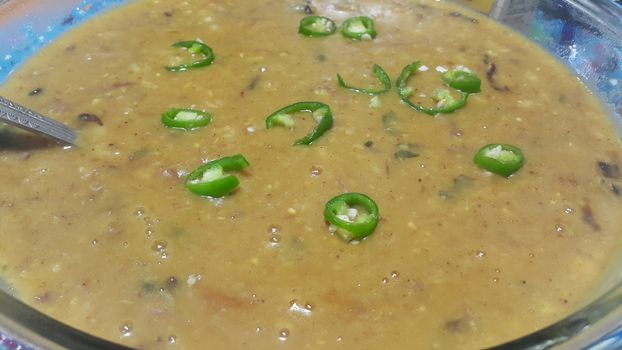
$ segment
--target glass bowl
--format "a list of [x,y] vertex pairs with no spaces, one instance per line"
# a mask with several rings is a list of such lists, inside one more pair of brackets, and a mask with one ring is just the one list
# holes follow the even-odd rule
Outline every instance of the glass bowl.
[[[569,67],[608,108],[613,124],[622,136],[622,0],[496,0],[492,7],[485,5],[493,1],[478,1],[473,4],[481,10],[489,10],[490,17],[513,28],[541,46]],[[66,30],[105,10],[128,1],[126,0],[0,0],[0,84],[26,59]],[[622,349],[622,260],[604,275],[598,292],[579,310],[556,323],[533,333],[498,346],[493,349]],[[3,288],[0,282],[0,350],[27,349],[128,349],[94,337],[60,323],[30,308],[13,297],[10,288]]]

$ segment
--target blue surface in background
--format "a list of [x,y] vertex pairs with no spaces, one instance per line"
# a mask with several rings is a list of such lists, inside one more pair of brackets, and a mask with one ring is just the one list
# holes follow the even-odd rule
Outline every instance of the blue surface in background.
[[[128,0],[85,0],[68,14],[43,30],[37,30],[30,24],[17,24],[17,28],[9,29],[9,33],[6,32],[2,35],[12,35],[10,47],[0,47],[0,84],[13,72],[16,67],[67,30],[99,13],[103,10],[124,3]],[[44,20],[41,22],[48,22]]]
[[[602,34],[598,28],[580,23],[568,19],[573,17],[572,13],[573,9],[566,3],[559,2],[555,8],[549,8],[544,11],[538,9],[530,29],[529,35],[538,43],[561,59],[566,60],[569,66],[581,77],[584,82],[589,82],[588,87],[599,95],[604,101],[608,103],[611,111],[622,117],[622,49],[617,42],[613,42],[606,34]],[[620,129],[622,120],[614,120],[614,124]],[[617,0],[614,4],[622,9],[622,2]]]
[[[545,17],[543,10],[538,11],[530,28],[531,34],[540,45],[559,56],[566,59],[575,71],[582,72],[583,80],[595,82],[590,87],[601,94],[603,98],[618,115],[622,115],[622,49],[606,39],[594,40],[594,28],[581,25],[567,20],[569,8],[560,6],[552,10],[547,8]],[[24,61],[67,30],[108,8],[125,3],[127,0],[88,0],[81,3],[69,13],[41,31],[30,25],[17,23],[0,35],[11,35],[11,45],[7,47],[0,47],[0,84]],[[593,350],[622,349],[622,329],[614,334],[596,342],[589,348]],[[33,349],[23,345],[2,334],[0,329],[0,350],[28,350]],[[51,20],[41,20],[45,23]],[[619,5],[621,1],[615,1]]]

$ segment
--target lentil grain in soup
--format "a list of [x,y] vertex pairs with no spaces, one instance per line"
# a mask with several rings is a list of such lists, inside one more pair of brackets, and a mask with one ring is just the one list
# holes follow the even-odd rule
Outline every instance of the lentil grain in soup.
[[[544,327],[581,306],[620,246],[620,144],[600,105],[568,71],[533,45],[489,20],[448,4],[433,1],[138,1],[100,16],[54,42],[19,70],[0,88],[0,94],[80,129],[80,146],[65,150],[5,127],[1,129],[0,161],[6,169],[0,191],[0,267],[17,295],[28,304],[86,332],[138,348],[485,348]],[[380,220],[371,234],[349,244],[324,220],[325,205],[332,198],[347,192],[364,193],[377,204]],[[184,185],[189,174],[202,164],[238,154],[249,162],[231,171],[218,166],[193,184],[222,179],[218,169],[236,177],[239,183],[218,188],[220,198],[199,197]],[[337,27],[353,16],[372,18],[377,34],[358,40],[342,35],[340,27],[331,35],[308,37],[298,32],[303,16],[316,15],[331,19]],[[486,145],[498,143],[481,154],[505,158],[509,145],[518,148],[525,157],[511,174],[474,163],[475,154]],[[481,78],[481,92],[461,92],[444,83],[440,74],[456,68]],[[265,128],[266,118],[281,108],[301,101],[317,101],[322,113],[313,115],[305,110],[279,118],[277,127]],[[346,86],[383,91],[385,82],[371,67],[378,64],[391,80],[391,90],[373,96],[345,89],[338,84],[337,73]],[[320,124],[328,105],[334,123],[307,145],[292,145]],[[466,103],[452,112],[429,115],[415,110],[418,106],[445,111],[467,94]],[[189,69],[165,69],[209,58],[204,45],[213,50],[214,61]],[[184,110],[168,128],[160,116],[169,109]],[[396,88],[404,66],[419,61],[418,67]],[[365,219],[365,209],[350,212],[341,221]],[[369,29],[367,21],[349,25],[353,35]],[[324,22],[312,25],[313,30],[327,30]],[[185,47],[171,47],[176,42],[194,42]]]

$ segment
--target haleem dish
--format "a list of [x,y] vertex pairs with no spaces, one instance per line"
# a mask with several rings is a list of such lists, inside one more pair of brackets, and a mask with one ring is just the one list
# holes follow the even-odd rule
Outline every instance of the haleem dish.
[[469,349],[493,346],[534,331],[563,318],[585,303],[619,250],[622,239],[622,156],[619,140],[601,104],[567,69],[533,44],[488,19],[451,4],[420,0],[359,1],[335,0],[181,1],[138,0],[102,15],[53,42],[14,73],[0,89],[0,94],[79,129],[79,146],[64,148],[5,126],[0,129],[0,162],[4,170],[0,199],[0,264],[3,278],[17,298],[63,322],[97,336],[140,349],[342,348],[355,349]]

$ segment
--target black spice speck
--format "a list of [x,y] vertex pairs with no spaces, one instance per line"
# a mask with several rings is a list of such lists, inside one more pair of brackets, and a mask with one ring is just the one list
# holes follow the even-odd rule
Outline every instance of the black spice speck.
[[622,178],[622,174],[618,165],[616,164],[609,163],[602,161],[598,161],[598,166],[603,176],[609,178],[620,179]]
[[43,88],[36,88],[32,90],[28,93],[28,96],[33,96],[41,94],[44,90]]
[[99,117],[93,114],[89,113],[81,113],[77,118],[79,121],[84,122],[96,123],[97,124],[100,126],[103,126],[103,123]]
[[495,79],[495,75],[497,72],[497,65],[493,62],[488,54],[485,54],[484,57],[483,62],[488,65],[486,73],[486,77],[492,88],[497,91],[505,92],[509,92],[510,90],[508,86],[502,86],[497,83]]
[[620,197],[622,194],[622,190],[618,185],[614,184],[610,184],[610,188],[612,193],[617,196]]
[[584,223],[589,226],[592,230],[596,231],[600,231],[601,228],[596,219],[593,213],[591,206],[587,205],[586,205],[581,208],[582,212],[582,218]]

